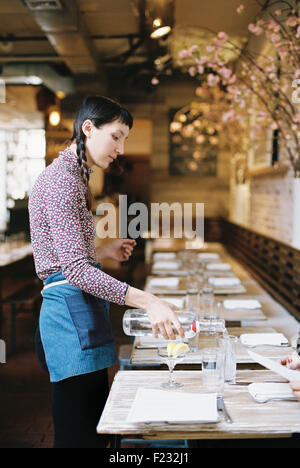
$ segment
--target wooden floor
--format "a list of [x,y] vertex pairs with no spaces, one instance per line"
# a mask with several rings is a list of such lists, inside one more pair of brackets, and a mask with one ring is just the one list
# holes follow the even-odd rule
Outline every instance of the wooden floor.
[[[47,374],[42,370],[36,357],[32,346],[28,346],[27,349],[19,349],[18,353],[13,356],[8,356],[6,364],[0,366],[0,448],[51,448],[53,444],[53,429],[51,413],[51,405],[50,386]],[[300,448],[298,437],[288,439],[242,440],[233,440],[215,441],[211,440],[195,441],[190,443],[192,448],[247,448],[251,447],[260,448]],[[111,311],[112,323],[118,350],[120,345],[130,343],[130,338],[124,335],[122,328],[122,316],[127,307],[121,307],[111,304]],[[273,307],[272,311],[268,311],[271,325],[277,326],[279,317]],[[111,384],[115,374],[119,369],[120,365],[116,364],[109,369],[109,379]],[[123,447],[137,447],[141,448],[146,445],[137,444],[133,441],[124,441]],[[290,316],[283,330],[290,337]],[[142,279],[142,270],[137,279],[141,282],[133,285],[143,288]],[[160,445],[164,446],[166,442]]]
[[[27,349],[25,350],[20,350],[13,356],[8,356],[6,364],[0,365],[0,448],[51,448],[53,444],[53,429],[51,413],[51,403],[50,386],[48,376],[46,372],[42,370],[33,349]],[[128,342],[128,337],[125,337],[121,329],[122,307],[113,306],[112,310],[113,326],[118,344]],[[117,363],[109,369],[109,381],[112,382],[115,373],[119,368]]]

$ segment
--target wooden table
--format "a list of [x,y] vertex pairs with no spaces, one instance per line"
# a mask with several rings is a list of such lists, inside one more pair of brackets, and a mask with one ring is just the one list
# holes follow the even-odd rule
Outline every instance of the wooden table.
[[[159,278],[163,279],[165,277],[161,276],[160,277],[151,275],[147,277],[145,287],[145,291],[149,292],[156,295],[186,295],[188,287],[188,282],[186,276],[179,276],[179,283],[177,288],[173,288],[162,286],[153,287],[149,284],[151,280],[155,278],[156,280]],[[242,294],[247,293],[246,287],[242,284],[232,287],[229,286],[225,287],[214,287],[214,294],[219,296],[226,295],[238,295]]]
[[[247,350],[252,349],[259,354],[269,358],[280,359],[293,351],[292,347],[260,346],[253,348],[246,348],[238,339],[236,355],[237,359],[237,364],[251,364],[260,367],[257,363],[255,363],[249,355]],[[157,354],[157,348],[151,350],[149,343],[143,345],[146,347],[142,350],[143,344],[143,337],[136,337],[133,344],[130,364],[139,366],[152,364],[156,366],[162,363],[161,362]],[[190,365],[198,365],[201,369],[201,349],[215,346],[215,337],[203,334],[199,334],[199,350],[196,352],[192,352],[187,355],[184,361],[180,363],[180,368],[187,367]],[[229,334],[239,337],[242,333],[276,333],[276,330],[270,327],[234,327],[227,329]]]
[[[233,424],[226,424],[222,415],[219,423],[199,424],[144,424],[128,423],[126,420],[137,390],[139,387],[155,389],[161,389],[160,384],[168,378],[168,371],[132,371],[119,371],[115,376],[107,402],[97,427],[97,433],[112,434],[118,436],[115,444],[119,444],[122,436],[146,439],[170,439],[174,440],[185,439],[217,439],[244,438],[287,437],[300,432],[300,401],[272,401],[265,403],[257,403],[251,396],[248,391],[247,385],[231,385],[225,384],[224,395],[224,400],[228,411],[233,420]],[[206,392],[202,383],[202,371],[176,371],[176,380],[183,382],[184,386],[173,391],[188,392]],[[270,371],[264,370],[239,370],[237,374],[237,382],[242,383],[271,381],[276,382],[285,382],[282,378]]]

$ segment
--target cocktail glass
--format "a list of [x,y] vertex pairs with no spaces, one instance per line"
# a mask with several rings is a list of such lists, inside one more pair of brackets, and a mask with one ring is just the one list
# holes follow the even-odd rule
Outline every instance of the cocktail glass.
[[168,382],[161,383],[161,387],[166,388],[176,388],[181,387],[184,385],[183,384],[175,381],[174,376],[174,372],[175,366],[179,363],[183,361],[188,353],[188,351],[184,352],[177,356],[168,356],[168,351],[166,347],[160,347],[162,348],[158,348],[158,355],[161,360],[166,364],[167,364],[169,371],[169,378]]

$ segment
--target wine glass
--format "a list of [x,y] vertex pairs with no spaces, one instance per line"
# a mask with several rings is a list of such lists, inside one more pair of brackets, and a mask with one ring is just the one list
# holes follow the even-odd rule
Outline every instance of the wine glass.
[[177,356],[167,355],[169,354],[167,348],[168,347],[161,347],[159,348],[158,349],[158,355],[161,360],[166,364],[167,364],[169,371],[169,378],[168,382],[163,383],[162,382],[161,387],[166,388],[176,388],[181,387],[184,385],[181,383],[179,383],[175,381],[173,372],[175,367],[178,363],[183,361],[189,351],[187,350],[183,352]]

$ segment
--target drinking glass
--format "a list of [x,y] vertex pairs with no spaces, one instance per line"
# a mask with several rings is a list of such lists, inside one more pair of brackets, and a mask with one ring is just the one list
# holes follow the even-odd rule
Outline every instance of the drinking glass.
[[223,396],[224,388],[224,354],[222,349],[217,347],[210,348],[204,348],[202,351],[202,370],[203,384],[206,391],[210,393],[217,393],[218,396]]
[[[195,314],[197,320],[200,310],[200,296],[197,290],[188,290],[185,299],[185,308],[189,311],[190,311]],[[199,335],[197,332],[196,335],[193,337],[189,339],[189,345],[191,352],[197,352],[198,350],[198,343]]]
[[197,319],[199,323],[199,332],[202,333],[210,335],[220,335],[226,332],[225,320],[221,318],[214,316],[208,316],[210,317],[203,316],[199,316],[198,314]]
[[204,316],[209,316],[213,315],[213,310],[215,301],[214,298],[214,290],[211,284],[209,282],[207,277],[203,282],[202,290],[201,291],[202,303],[202,307]]
[[232,335],[225,334],[222,336],[217,336],[217,342],[218,346],[223,350],[225,362],[224,363],[224,377],[226,382],[233,384],[235,383],[236,375],[236,351],[238,339],[237,337]]
[[169,378],[168,382],[161,383],[161,387],[166,388],[176,388],[181,387],[184,385],[181,383],[179,383],[175,381],[174,374],[174,369],[176,365],[180,362],[182,362],[188,353],[188,351],[184,353],[183,353],[176,357],[172,356],[168,356],[168,352],[166,347],[162,347],[158,348],[158,355],[161,360],[166,364],[167,364],[169,371]]

